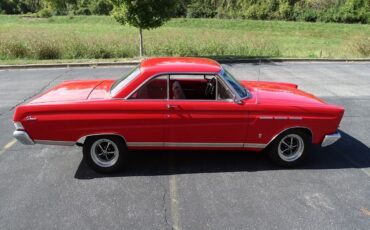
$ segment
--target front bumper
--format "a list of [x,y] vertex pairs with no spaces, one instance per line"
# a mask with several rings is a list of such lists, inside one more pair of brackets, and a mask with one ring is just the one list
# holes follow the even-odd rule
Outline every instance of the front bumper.
[[339,132],[337,130],[337,132],[332,134],[326,135],[325,136],[321,144],[322,147],[325,147],[330,145],[334,143],[341,138],[341,136]]
[[26,131],[22,130],[15,130],[13,134],[13,137],[17,139],[20,143],[27,145],[32,145],[36,144],[34,142],[29,136]]

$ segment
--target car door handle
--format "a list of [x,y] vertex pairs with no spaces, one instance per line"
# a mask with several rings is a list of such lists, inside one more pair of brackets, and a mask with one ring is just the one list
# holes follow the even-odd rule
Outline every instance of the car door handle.
[[178,107],[178,105],[175,105],[167,104],[167,108],[170,110],[172,110]]

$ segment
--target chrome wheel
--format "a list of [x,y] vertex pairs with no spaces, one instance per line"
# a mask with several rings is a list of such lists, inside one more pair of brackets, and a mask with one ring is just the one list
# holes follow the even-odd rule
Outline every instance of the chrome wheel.
[[96,164],[101,167],[110,167],[116,164],[117,161],[119,157],[119,151],[118,147],[114,141],[107,139],[98,139],[92,144],[90,152],[91,158],[95,164]]
[[278,145],[278,154],[280,158],[284,161],[288,162],[292,162],[300,158],[302,155],[304,151],[304,141],[301,136],[300,136],[296,134],[291,134],[287,135],[281,139]]

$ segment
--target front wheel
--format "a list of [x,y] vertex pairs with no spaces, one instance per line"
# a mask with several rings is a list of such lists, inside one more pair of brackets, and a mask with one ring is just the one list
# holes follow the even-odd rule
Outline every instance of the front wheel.
[[274,141],[269,148],[269,155],[273,162],[281,166],[288,167],[296,166],[304,161],[307,157],[309,153],[311,145],[311,138],[305,131],[301,130],[291,130],[286,132],[285,132],[278,136]]
[[110,173],[118,171],[127,159],[128,151],[122,139],[118,137],[114,136],[94,136],[87,139],[84,144],[83,149],[83,154],[87,164],[94,170],[101,173]]

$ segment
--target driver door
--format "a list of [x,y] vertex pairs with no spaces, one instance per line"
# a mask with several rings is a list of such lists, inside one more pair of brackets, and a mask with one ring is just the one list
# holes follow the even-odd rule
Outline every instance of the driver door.
[[[232,100],[232,94],[222,82],[215,75],[171,75],[169,82],[170,96],[167,104],[168,116],[165,128],[165,146],[174,147],[204,147],[208,148],[217,147],[229,147],[241,148],[245,142],[247,127],[247,112],[244,106],[236,103]],[[214,82],[213,90],[208,87],[210,82]]]

